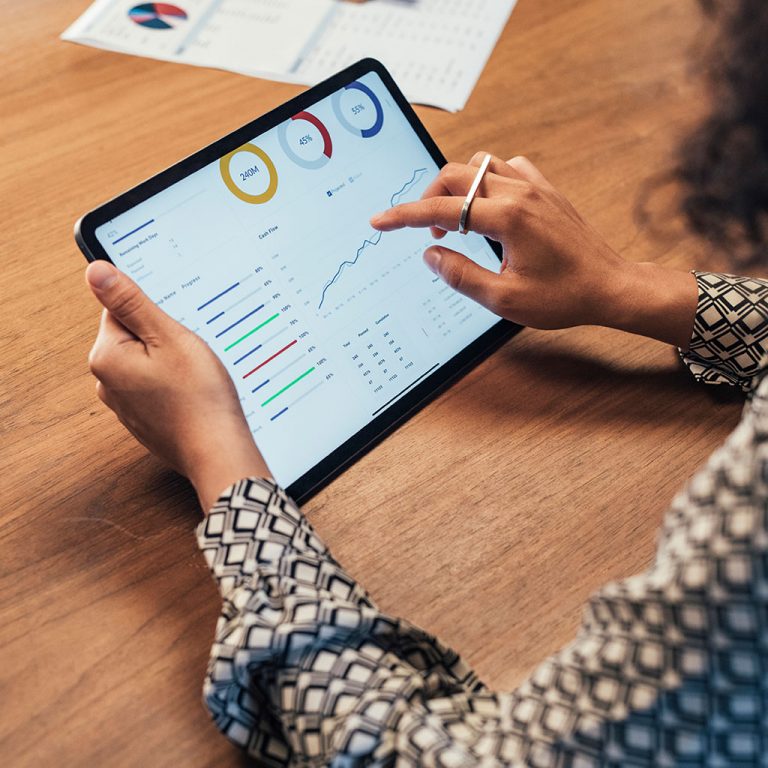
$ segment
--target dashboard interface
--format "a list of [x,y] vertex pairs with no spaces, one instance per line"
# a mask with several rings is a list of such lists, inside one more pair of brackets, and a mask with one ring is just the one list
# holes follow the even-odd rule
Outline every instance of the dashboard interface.
[[[406,230],[382,234],[372,229],[368,218],[392,205],[418,199],[439,169],[376,72],[368,72],[357,80],[94,230],[97,239],[115,265],[134,279],[158,306],[203,338],[223,362],[236,385],[249,426],[277,482],[289,486],[499,321],[492,313],[451,290],[422,263],[423,250],[433,242],[428,230]],[[497,272],[500,260],[481,236],[449,233],[442,242]]]

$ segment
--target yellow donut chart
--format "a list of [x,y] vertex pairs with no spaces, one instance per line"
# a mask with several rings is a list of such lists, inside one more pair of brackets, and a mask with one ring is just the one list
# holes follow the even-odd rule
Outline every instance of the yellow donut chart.
[[[242,201],[251,204],[263,204],[271,200],[277,192],[278,186],[278,175],[277,170],[271,158],[261,149],[253,144],[248,143],[222,157],[220,161],[220,172],[223,180],[230,192]],[[234,181],[230,169],[230,162],[235,155],[242,152],[251,153],[260,159],[265,165],[270,178],[267,189],[259,195],[253,195],[246,192]]]

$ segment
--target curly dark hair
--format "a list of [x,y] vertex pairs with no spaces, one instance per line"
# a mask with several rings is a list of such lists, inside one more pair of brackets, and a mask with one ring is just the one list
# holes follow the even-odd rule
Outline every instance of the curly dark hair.
[[711,113],[682,145],[676,175],[683,188],[682,210],[694,232],[705,237],[737,264],[758,263],[768,267],[768,0],[699,0],[706,14],[716,22],[718,32],[708,54],[707,70],[712,101]]

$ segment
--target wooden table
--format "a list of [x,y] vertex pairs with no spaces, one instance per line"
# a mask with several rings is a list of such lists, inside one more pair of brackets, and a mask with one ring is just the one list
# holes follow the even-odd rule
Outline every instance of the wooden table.
[[[133,441],[96,398],[86,362],[99,311],[83,282],[84,260],[74,245],[71,226],[81,212],[296,94],[297,87],[114,54],[60,42],[56,36],[86,7],[86,0],[0,0],[5,24],[0,42],[0,198],[2,202],[0,331],[2,338],[0,573],[0,751],[3,766],[242,765],[243,757],[217,734],[200,702],[200,687],[220,601],[192,536],[200,513],[187,483],[163,468]],[[313,499],[305,510],[341,562],[365,585],[383,608],[422,625],[461,651],[491,685],[509,690],[538,661],[573,637],[584,600],[603,582],[644,569],[652,557],[656,529],[673,494],[738,420],[739,402],[717,402],[685,374],[670,347],[605,330],[584,328],[554,333],[525,331]],[[696,115],[699,92],[688,76],[687,49],[701,27],[695,3],[675,0],[521,0],[466,110],[456,116],[425,108],[417,111],[450,158],[464,159],[482,147],[503,156],[526,152],[627,258],[690,266],[701,260],[702,247],[676,229],[661,237],[635,225],[632,217],[641,183],[668,166],[676,141]]]

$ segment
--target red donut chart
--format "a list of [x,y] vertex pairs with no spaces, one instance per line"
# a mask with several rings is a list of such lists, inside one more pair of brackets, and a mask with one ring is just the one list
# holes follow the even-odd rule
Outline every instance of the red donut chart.
[[[310,112],[303,111],[293,116],[290,121],[282,124],[278,130],[278,136],[282,147],[287,156],[298,165],[307,169],[319,169],[326,165],[332,157],[333,147],[331,136],[326,126],[320,119]],[[288,135],[288,127],[290,122],[307,122],[314,127],[320,135],[322,143],[322,150],[315,158],[311,159],[301,155],[290,145]],[[304,138],[309,142],[312,139],[308,136]],[[318,150],[321,143],[317,142]]]
[[305,111],[299,113],[291,118],[293,120],[303,120],[311,124],[319,130],[324,142],[323,154],[329,159],[332,157],[332,142],[330,134],[324,124],[314,115]]

